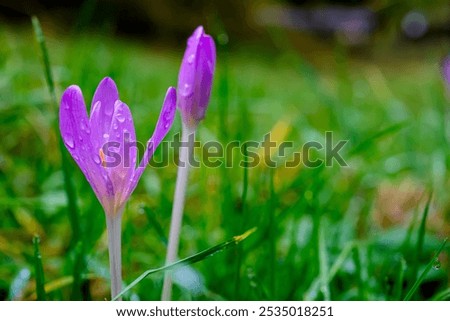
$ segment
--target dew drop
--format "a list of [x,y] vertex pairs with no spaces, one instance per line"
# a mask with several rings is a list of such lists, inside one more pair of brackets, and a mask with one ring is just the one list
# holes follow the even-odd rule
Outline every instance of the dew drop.
[[185,83],[182,88],[180,94],[186,96],[190,95],[191,87],[191,85],[187,83]]
[[191,54],[191,56],[190,54],[187,60],[188,63],[191,64],[193,63],[195,58],[195,54]]
[[78,137],[80,142],[84,141],[83,140],[83,138],[80,134]]
[[116,117],[117,120],[122,123],[125,121],[125,117],[121,114],[118,114]]
[[75,155],[73,155],[73,159],[77,161],[79,160],[79,157]]
[[73,149],[75,146],[73,137],[71,135],[67,135],[65,138],[65,142],[69,148]]
[[103,134],[103,138],[105,139],[109,139],[109,137],[110,137],[108,133],[104,133],[106,134]]
[[113,114],[114,110],[114,106],[108,105],[110,106],[104,106],[104,112],[107,116],[111,116]]
[[90,130],[89,126],[85,126],[87,125],[83,122],[81,122],[80,125],[81,130],[86,133],[89,134],[90,134]]
[[435,270],[439,270],[441,268],[441,264],[439,260],[439,259],[436,258],[433,263],[433,269]]
[[209,70],[209,74],[210,73],[212,74],[214,71],[214,67],[212,61],[207,61],[207,65]]
[[99,156],[95,154],[93,157],[94,162],[99,165],[101,162],[101,160]]
[[118,125],[117,122],[113,122],[113,129],[116,130],[118,129]]

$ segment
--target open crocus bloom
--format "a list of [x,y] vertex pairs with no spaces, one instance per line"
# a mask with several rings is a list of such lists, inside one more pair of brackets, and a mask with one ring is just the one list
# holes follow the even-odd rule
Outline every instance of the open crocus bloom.
[[199,26],[189,38],[179,72],[178,83],[178,103],[184,124],[190,127],[196,127],[199,121],[205,117],[206,109],[209,102],[216,61],[216,52],[213,38],[205,33],[203,27]]
[[132,117],[128,106],[119,99],[117,87],[111,78],[106,77],[100,83],[94,95],[91,106],[90,117],[88,117],[82,93],[79,87],[75,85],[68,87],[62,95],[60,110],[60,129],[64,143],[70,153],[84,174],[90,184],[108,216],[114,216],[121,213],[126,202],[136,186],[138,181],[155,150],[170,129],[173,122],[176,109],[176,91],[172,87],[168,89],[158,121],[153,135],[148,142],[144,155],[139,166],[137,166],[137,153],[135,131]]

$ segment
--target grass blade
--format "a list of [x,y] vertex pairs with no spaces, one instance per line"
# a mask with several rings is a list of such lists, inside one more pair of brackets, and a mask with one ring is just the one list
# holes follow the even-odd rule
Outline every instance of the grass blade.
[[[57,133],[58,141],[58,145],[61,158],[65,192],[68,202],[68,213],[72,232],[71,247],[74,249],[80,240],[81,234],[80,216],[77,204],[77,199],[73,182],[71,176],[71,170],[69,164],[69,157],[61,138]],[[51,99],[51,103],[52,107],[51,112],[56,114],[58,111],[58,106],[55,87],[49,57],[44,35],[39,20],[36,16],[32,16],[32,23],[36,38],[41,51],[46,81]],[[81,280],[81,275],[84,271],[84,267],[74,267],[74,276],[76,280]],[[78,255],[83,257],[79,262],[84,262],[85,253],[84,252],[84,247],[81,247],[81,253]],[[59,132],[57,120],[53,124],[55,133]]]
[[319,224],[318,247],[319,255],[320,277],[320,288],[325,300],[328,301],[330,300],[330,290],[328,280],[329,271],[328,266],[328,255],[326,247],[324,227],[323,223]]
[[112,299],[114,301],[118,299],[131,289],[148,276],[160,272],[173,270],[184,266],[189,265],[195,263],[215,254],[233,246],[236,246],[256,231],[256,228],[253,228],[240,235],[236,236],[235,235],[232,239],[210,248],[200,252],[194,255],[165,266],[159,268],[153,269],[148,270],[143,273],[125,288],[116,296]]
[[[241,198],[241,211],[242,221],[241,228],[243,229],[247,227],[246,220],[247,217],[246,212],[246,202],[248,190],[248,155],[247,144],[244,144],[243,155],[243,186]],[[242,246],[238,245],[236,249],[236,265],[235,288],[235,296],[237,300],[241,292],[241,270],[243,258],[243,250]]]
[[404,271],[405,273],[407,267],[405,259],[401,256],[399,264],[400,266],[395,286],[394,285],[393,296],[394,300],[400,300],[402,296],[404,277]]
[[271,294],[272,299],[276,299],[276,282],[275,278],[276,272],[276,244],[277,224],[275,216],[275,210],[276,206],[275,204],[276,198],[274,188],[274,177],[275,171],[272,167],[269,172],[269,192],[270,194],[268,203],[268,212],[269,220],[268,224],[269,230],[269,246],[268,250],[269,254],[269,287]]
[[426,221],[428,216],[429,210],[430,205],[432,197],[432,193],[430,195],[427,202],[423,212],[421,222],[419,228],[417,241],[416,248],[416,255],[417,253],[415,264],[415,268],[416,274],[413,275],[414,278],[417,277],[417,272],[419,263],[422,256],[424,239],[426,230]]
[[344,248],[339,255],[334,263],[329,270],[328,274],[324,280],[320,278],[316,279],[311,285],[309,289],[305,292],[304,299],[306,301],[310,301],[315,299],[317,295],[318,290],[321,285],[324,281],[329,284],[333,279],[342,266],[344,265],[345,261],[355,246],[355,242],[349,242]]
[[50,62],[48,52],[45,41],[45,39],[39,20],[36,16],[32,16],[32,23],[36,38],[37,41],[40,47],[41,52],[43,61],[45,76],[52,102],[56,108],[56,100],[57,102],[55,88],[52,74],[50,66]]
[[426,221],[428,216],[429,208],[432,197],[431,193],[426,204],[422,213],[422,217],[418,231],[417,241],[415,251],[415,255],[412,261],[412,271],[410,277],[410,281],[411,283],[417,279],[420,263],[422,256],[424,239],[426,230]]
[[450,288],[448,288],[438,293],[434,296],[433,296],[431,300],[434,301],[443,301],[447,300],[447,302],[450,298]]
[[[78,209],[75,191],[73,183],[71,179],[69,161],[66,150],[61,138],[59,138],[59,147],[61,156],[65,190],[66,196],[68,200],[68,208],[72,231],[72,242],[73,248],[78,243],[80,236],[80,222]],[[58,106],[53,78],[50,65],[50,61],[44,35],[37,16],[32,16],[32,23],[36,38],[41,51],[48,90],[51,97],[52,112],[57,113]],[[58,123],[54,122],[54,129],[57,134],[58,132]]]
[[39,246],[40,240],[39,235],[38,237],[37,235],[33,237],[34,253],[34,262],[35,272],[36,286],[37,300],[41,301],[45,301],[46,299],[46,294],[44,286],[45,283],[43,266],[42,263],[42,259]]
[[433,266],[434,263],[437,259],[439,255],[444,248],[446,244],[447,240],[447,238],[446,238],[441,245],[433,257],[430,261],[425,268],[425,269],[415,282],[404,298],[404,301],[409,301],[412,297],[426,276]]
[[407,123],[405,122],[401,122],[393,125],[382,130],[369,137],[358,144],[349,152],[349,156],[353,156],[367,149],[373,145],[376,141],[390,134],[394,133],[398,131],[407,125]]

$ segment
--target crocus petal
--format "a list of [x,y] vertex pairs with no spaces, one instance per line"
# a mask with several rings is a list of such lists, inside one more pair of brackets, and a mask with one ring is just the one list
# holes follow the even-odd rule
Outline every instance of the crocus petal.
[[137,156],[135,130],[131,113],[129,107],[124,103],[117,99],[114,107],[114,111],[110,129],[107,134],[108,138],[107,145],[103,148],[105,156],[105,163],[108,164],[110,154],[116,156],[110,166],[106,165],[109,176],[116,192],[116,207],[120,208],[122,204],[126,201],[129,196],[127,192],[129,184],[136,167],[136,154]]
[[129,189],[128,194],[131,194],[135,188],[143,172],[154,152],[169,131],[171,127],[174,120],[176,109],[177,100],[176,89],[172,87],[170,87],[167,92],[165,98],[162,109],[159,116],[158,121],[156,125],[152,136],[147,143],[147,146],[140,164],[134,173]]
[[69,152],[84,174],[103,206],[108,206],[106,198],[112,194],[112,190],[107,188],[107,184],[105,178],[106,174],[104,170],[101,166],[101,162],[97,152],[94,149],[91,143],[91,130],[89,126],[89,122],[86,109],[81,90],[78,86],[70,86],[65,91],[62,96],[60,107],[60,129],[64,143]]
[[116,102],[119,98],[117,87],[114,81],[110,77],[105,77],[99,84],[95,92],[91,105],[90,120],[90,124],[92,131],[92,144],[98,151],[108,140],[107,134],[108,134],[111,127],[112,118],[114,113],[114,107]]
[[203,35],[199,44],[197,66],[197,72],[198,74],[196,86],[198,89],[195,101],[193,113],[193,117],[198,120],[203,119],[209,102],[215,65],[216,55],[215,45],[213,39],[208,35]]
[[213,76],[215,66],[216,54],[214,42],[212,38],[204,33],[203,27],[199,26],[188,40],[187,46],[180,69],[178,81],[178,105],[180,109],[184,123],[190,126],[195,126],[198,122],[204,118],[207,106],[209,102]]

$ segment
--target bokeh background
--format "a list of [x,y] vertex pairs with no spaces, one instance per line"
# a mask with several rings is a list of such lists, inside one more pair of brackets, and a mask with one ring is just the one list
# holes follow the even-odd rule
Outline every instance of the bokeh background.
[[[88,299],[101,300],[109,297],[108,261],[104,214],[88,183],[71,158],[69,163],[79,221],[75,227],[69,216],[75,210],[68,207],[58,146],[57,109],[48,90],[40,50],[31,25],[32,14],[40,19],[48,48],[58,99],[65,87],[75,83],[82,88],[88,106],[99,80],[110,75],[117,83],[121,97],[132,109],[138,140],[145,141],[151,136],[167,86],[176,86],[178,70],[188,36],[201,23],[217,44],[217,65],[210,107],[197,135],[200,141],[261,141],[268,131],[277,142],[293,141],[297,152],[306,141],[325,141],[325,131],[333,131],[335,139],[350,140],[343,152],[349,167],[285,168],[282,157],[274,170],[263,165],[249,169],[239,167],[201,168],[191,171],[179,256],[189,256],[257,226],[258,230],[241,245],[177,271],[175,299],[218,300],[402,300],[430,262],[433,267],[422,280],[413,300],[449,299],[449,249],[448,244],[436,260],[431,259],[450,231],[449,80],[443,77],[442,66],[450,50],[450,4],[445,0],[427,1],[174,1],[139,0],[31,1],[0,1],[0,298],[4,300],[31,300],[36,298],[33,235],[39,235],[48,300]],[[166,168],[148,168],[125,210],[123,232],[123,276],[128,284],[145,270],[163,265],[177,168],[173,165]],[[147,278],[126,295],[126,299],[159,300],[163,274]],[[180,129],[179,116],[165,141],[170,141]],[[244,155],[234,155],[238,162]],[[201,149],[195,155],[202,158]]]

